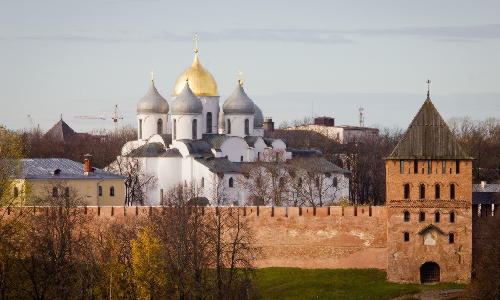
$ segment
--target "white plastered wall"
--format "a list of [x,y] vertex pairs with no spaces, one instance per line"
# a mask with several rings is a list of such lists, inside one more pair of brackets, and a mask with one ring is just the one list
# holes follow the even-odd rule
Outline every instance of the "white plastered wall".
[[[254,127],[254,116],[252,115],[242,115],[232,114],[228,115],[224,114],[225,122],[225,130],[227,135],[234,136],[244,137],[248,135],[246,134],[245,133],[245,119],[249,119],[249,134],[247,134],[251,136],[253,135]],[[231,131],[229,134],[228,129],[228,120],[230,120],[231,124]]]
[[[187,139],[192,140],[192,122],[195,118],[197,121],[197,135],[196,139],[201,139],[203,131],[203,119],[201,114],[189,114],[184,115],[172,115],[171,119],[173,120],[171,125],[172,129],[172,139]],[[176,131],[174,128],[174,122],[176,122]],[[174,137],[174,130],[176,135]]]
[[[158,120],[161,119],[162,121],[162,134],[167,134],[168,118],[168,114],[149,113],[151,114],[137,114],[137,136],[139,140],[147,140],[150,136],[154,134],[158,134]],[[142,137],[140,130],[141,130],[140,121],[142,119]]]

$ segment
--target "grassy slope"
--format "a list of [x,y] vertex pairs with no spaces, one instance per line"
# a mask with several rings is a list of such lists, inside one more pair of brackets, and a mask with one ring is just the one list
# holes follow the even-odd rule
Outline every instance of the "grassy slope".
[[372,300],[383,299],[388,299],[407,294],[416,293],[424,289],[450,289],[463,288],[463,285],[442,283],[434,285],[396,284],[385,281],[386,274],[384,271],[372,269],[309,269],[287,268],[267,268],[256,270],[256,288],[262,299],[368,299]]

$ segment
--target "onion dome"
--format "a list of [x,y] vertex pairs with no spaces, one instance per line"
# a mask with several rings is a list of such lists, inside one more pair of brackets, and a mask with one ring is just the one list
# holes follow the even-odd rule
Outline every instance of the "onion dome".
[[254,122],[254,128],[261,128],[263,127],[264,119],[262,110],[255,104]]
[[225,115],[236,114],[249,114],[253,115],[255,112],[255,106],[252,100],[248,97],[243,88],[240,80],[236,88],[223,104],[223,111]]
[[167,114],[169,110],[168,102],[160,95],[155,86],[152,79],[151,85],[148,91],[145,96],[141,98],[137,105],[137,113],[139,114],[156,113]]
[[180,93],[172,102],[171,107],[172,105],[172,114],[176,115],[189,114],[201,114],[203,109],[202,103],[198,97],[193,93],[190,87],[190,85],[186,80],[184,88]]
[[176,96],[180,94],[184,88],[185,83],[188,78],[189,80],[190,86],[193,93],[197,96],[218,96],[218,90],[216,82],[212,74],[201,65],[198,58],[198,52],[199,51],[195,50],[195,55],[194,60],[191,66],[184,71],[177,79],[174,87],[174,91],[173,96]]

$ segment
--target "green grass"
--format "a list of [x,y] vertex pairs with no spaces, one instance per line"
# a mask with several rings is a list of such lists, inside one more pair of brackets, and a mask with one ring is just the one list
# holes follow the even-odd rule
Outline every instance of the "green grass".
[[416,293],[425,289],[454,289],[463,288],[466,286],[461,284],[441,283],[434,285],[402,284],[390,283],[385,280],[387,274],[383,271],[374,269],[310,269],[288,268],[265,268],[256,270],[256,276],[255,285],[258,295],[262,299],[368,299],[372,300],[385,299],[389,299],[403,295]]

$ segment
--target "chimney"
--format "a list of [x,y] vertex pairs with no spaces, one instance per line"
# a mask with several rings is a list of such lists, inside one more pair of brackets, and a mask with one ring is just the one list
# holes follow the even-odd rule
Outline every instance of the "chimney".
[[88,175],[93,172],[92,161],[92,155],[90,154],[85,154],[84,157],[83,165],[83,169],[84,175]]
[[484,189],[486,185],[486,181],[481,181],[481,188]]
[[272,117],[266,117],[263,123],[264,135],[264,137],[268,137],[272,136],[272,135],[274,131],[274,122],[272,121]]

